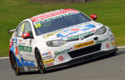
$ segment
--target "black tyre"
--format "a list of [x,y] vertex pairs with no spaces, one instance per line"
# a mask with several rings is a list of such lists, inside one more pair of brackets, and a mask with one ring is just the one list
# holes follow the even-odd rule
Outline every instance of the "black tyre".
[[16,75],[19,75],[20,73],[18,65],[14,55],[12,54],[11,53],[10,57],[12,69],[13,69]]
[[37,62],[38,68],[41,74],[42,72],[42,75],[45,71],[45,68],[44,67],[42,58],[39,51],[37,50],[36,49],[35,55]]
[[117,50],[116,52],[114,52],[109,55],[114,56],[117,54]]

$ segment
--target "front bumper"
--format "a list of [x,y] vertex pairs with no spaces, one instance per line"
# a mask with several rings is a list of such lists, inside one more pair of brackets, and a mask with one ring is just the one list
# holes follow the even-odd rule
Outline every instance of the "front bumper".
[[113,49],[106,51],[102,51],[94,53],[90,55],[80,57],[76,58],[73,59],[67,62],[53,66],[47,67],[46,70],[56,69],[62,67],[70,66],[76,64],[84,62],[97,58],[111,54],[117,52],[118,49],[116,48],[114,49]]
[[[45,68],[48,69],[52,67],[52,66],[56,67],[56,66],[61,64],[62,65],[66,63],[70,64],[71,61],[71,64],[75,63],[79,63],[81,61],[85,61],[89,59],[91,59],[91,55],[92,57],[93,55],[92,60],[94,56],[95,58],[97,53],[97,56],[99,53],[100,57],[102,54],[102,56],[108,54],[106,53],[110,53],[113,49],[113,52],[115,48],[116,50],[116,46],[114,38],[112,37],[113,35],[108,29],[107,32],[105,34],[101,35],[92,35],[86,38],[85,38],[82,40],[71,41],[60,47],[50,47],[44,48],[47,50],[44,50],[49,52],[50,49],[52,51],[50,51],[52,54],[53,58],[49,60],[47,60],[47,64],[45,61],[44,64]],[[87,57],[88,59],[85,58]],[[78,59],[79,61],[76,60]]]

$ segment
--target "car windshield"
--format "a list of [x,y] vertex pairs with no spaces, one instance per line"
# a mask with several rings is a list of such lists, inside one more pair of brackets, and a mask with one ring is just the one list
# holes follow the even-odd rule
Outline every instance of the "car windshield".
[[39,35],[50,32],[56,30],[68,27],[74,25],[86,22],[90,21],[92,20],[88,18],[88,17],[81,13],[76,13],[78,14],[71,14],[59,17],[53,18],[39,22],[35,23],[34,22],[36,34]]

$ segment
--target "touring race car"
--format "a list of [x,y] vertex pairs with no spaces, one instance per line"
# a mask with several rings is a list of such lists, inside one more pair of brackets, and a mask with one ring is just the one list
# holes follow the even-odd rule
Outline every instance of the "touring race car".
[[96,14],[92,14],[90,18],[83,13],[77,10],[68,8],[69,9],[63,9],[52,11],[34,16],[30,18],[24,20],[18,25],[16,29],[9,30],[8,33],[13,32],[12,36],[10,40],[9,48],[9,55],[10,61],[12,68],[17,75],[21,73],[22,72],[39,71],[43,73],[47,70],[48,70],[60,67],[78,63],[96,58],[107,55],[111,54],[115,54],[117,51],[117,49],[114,36],[110,28],[100,23],[93,21],[98,18]]

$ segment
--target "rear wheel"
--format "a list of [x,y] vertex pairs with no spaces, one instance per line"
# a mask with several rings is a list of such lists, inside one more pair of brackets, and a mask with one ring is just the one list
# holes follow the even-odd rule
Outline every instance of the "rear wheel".
[[43,63],[42,58],[39,51],[37,50],[36,49],[35,55],[37,62],[38,68],[41,74],[42,72],[42,75],[45,71],[45,69]]
[[19,75],[20,73],[18,65],[14,55],[12,54],[11,53],[10,57],[12,69],[13,69],[16,75]]

